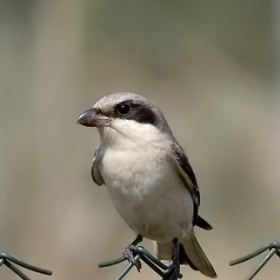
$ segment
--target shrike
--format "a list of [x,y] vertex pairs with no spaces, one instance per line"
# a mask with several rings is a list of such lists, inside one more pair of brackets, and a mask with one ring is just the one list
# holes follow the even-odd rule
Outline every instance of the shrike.
[[173,260],[165,279],[177,279],[180,271],[180,264],[188,264],[192,268],[199,271],[205,275],[213,278],[217,276],[214,269],[201,248],[194,234],[193,227],[198,226],[206,230],[212,229],[211,225],[198,215],[198,210],[200,203],[200,195],[196,178],[188,159],[183,150],[174,137],[161,111],[149,100],[139,95],[130,93],[118,93],[103,97],[90,109],[85,112],[79,117],[78,122],[86,127],[97,127],[100,134],[101,144],[95,153],[91,171],[93,181],[98,185],[106,185],[116,209],[131,229],[135,231],[137,237],[126,249],[124,253],[128,260],[133,261],[133,247],[142,241],[143,237],[156,241],[157,245],[157,257],[161,260]]

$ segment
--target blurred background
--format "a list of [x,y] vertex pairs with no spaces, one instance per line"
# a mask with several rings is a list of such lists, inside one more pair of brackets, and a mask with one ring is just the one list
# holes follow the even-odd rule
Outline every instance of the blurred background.
[[[78,116],[106,94],[128,91],[143,95],[155,102],[164,113],[179,143],[184,147],[198,178],[201,194],[200,214],[214,226],[210,233],[196,228],[198,240],[217,271],[219,279],[244,279],[262,258],[232,268],[227,265],[229,261],[246,254],[275,239],[280,240],[279,205],[280,187],[280,1],[187,1],[145,0],[140,1],[88,0],[47,0],[1,0],[0,5],[0,251],[6,251],[23,260],[54,271],[51,278],[26,272],[33,279],[82,279],[115,279],[124,268],[124,264],[105,269],[98,269],[97,263],[118,257],[135,236],[117,214],[113,207],[105,187],[96,186],[91,180],[90,171],[94,150],[100,144],[97,130],[76,125]],[[271,279],[279,270],[279,260],[275,257],[260,273],[257,279]],[[160,279],[144,264],[141,273],[133,269],[125,279]],[[203,275],[188,268],[183,268],[184,279],[207,279]],[[5,267],[0,268],[0,279],[20,279]],[[152,241],[146,240],[143,245],[152,252]]]

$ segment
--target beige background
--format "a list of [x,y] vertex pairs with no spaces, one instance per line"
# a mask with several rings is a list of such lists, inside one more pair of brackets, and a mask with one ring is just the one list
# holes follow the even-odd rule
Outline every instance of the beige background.
[[[132,1],[40,0],[36,1],[2,0],[0,6],[0,250],[9,252],[29,263],[54,270],[51,278],[26,272],[33,279],[81,280],[94,279],[116,279],[125,264],[105,269],[97,269],[98,262],[118,257],[126,245],[135,237],[113,208],[105,187],[98,187],[91,181],[90,168],[94,151],[100,142],[97,131],[76,125],[77,117],[104,95],[122,91],[129,91],[141,94],[153,100],[163,111],[177,139],[185,149],[197,175],[201,193],[200,214],[214,226],[213,232],[196,231],[199,241],[218,272],[219,279],[244,279],[262,258],[234,268],[228,267],[228,262],[249,252],[275,239],[280,240],[279,205],[280,188],[279,71],[279,4],[275,1],[180,1],[154,0]],[[256,279],[272,279],[279,271],[279,260],[275,257]],[[145,264],[140,274],[134,269],[125,279],[160,279]],[[206,279],[202,274],[183,268],[184,279]],[[0,279],[19,279],[5,267],[0,268]],[[144,246],[152,251],[152,242],[144,241]]]

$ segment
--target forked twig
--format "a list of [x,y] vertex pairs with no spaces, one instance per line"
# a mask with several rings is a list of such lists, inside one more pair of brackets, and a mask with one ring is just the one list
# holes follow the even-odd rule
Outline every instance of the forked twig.
[[229,263],[230,266],[233,266],[247,261],[259,255],[265,251],[268,250],[270,250],[263,260],[261,262],[257,267],[245,280],[252,280],[257,274],[265,265],[272,257],[275,253],[279,258],[280,256],[280,243],[277,241],[273,241],[267,245],[245,256],[238,259],[234,260]]
[[[148,252],[145,248],[141,246],[137,246],[134,250],[134,257],[135,263],[136,263],[141,260],[145,262],[150,268],[156,272],[159,276],[164,277],[167,270],[168,270],[169,266],[166,265],[160,261]],[[127,259],[123,256],[119,258],[112,261],[104,262],[99,264],[100,269],[101,268],[106,267],[118,264],[126,260]],[[127,266],[122,272],[115,280],[119,280],[123,279],[126,274],[131,270],[134,265],[134,264],[130,262]],[[180,274],[178,278],[182,278],[182,274]]]
[[47,275],[52,275],[52,272],[48,270],[40,268],[34,266],[19,260],[11,255],[7,253],[0,253],[0,266],[4,264],[5,265],[20,277],[24,280],[32,280],[27,276],[20,270],[13,264],[15,264],[29,270],[39,273]]

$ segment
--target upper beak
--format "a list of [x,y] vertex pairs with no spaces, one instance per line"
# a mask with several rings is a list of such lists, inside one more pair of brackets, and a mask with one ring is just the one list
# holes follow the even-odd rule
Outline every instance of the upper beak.
[[78,119],[78,123],[85,126],[90,127],[97,127],[108,126],[109,120],[109,119],[107,116],[100,114],[101,113],[97,110],[93,108],[91,108],[83,113]]

